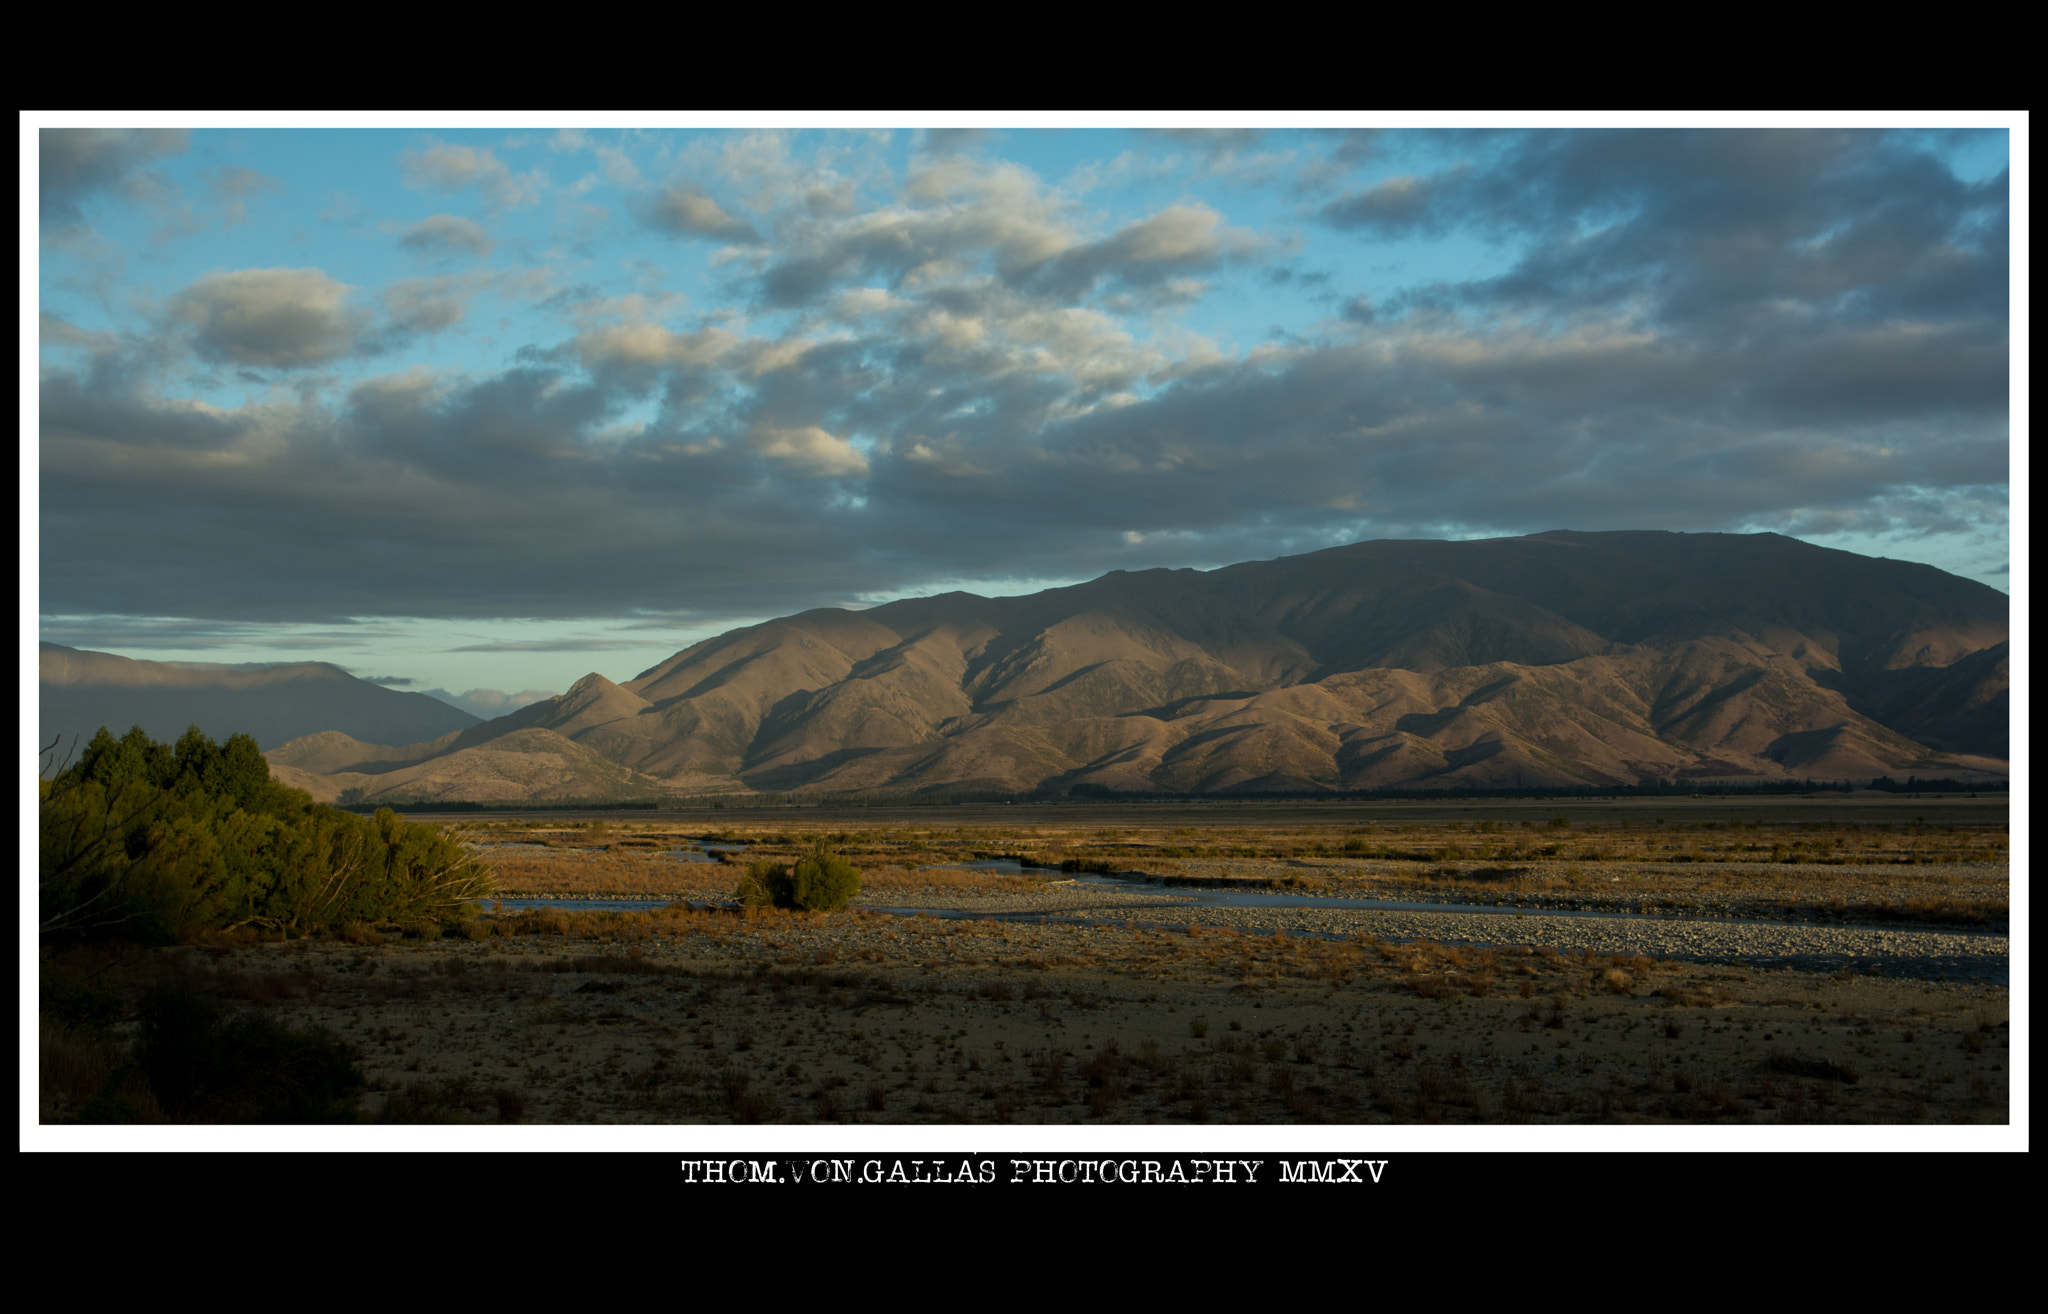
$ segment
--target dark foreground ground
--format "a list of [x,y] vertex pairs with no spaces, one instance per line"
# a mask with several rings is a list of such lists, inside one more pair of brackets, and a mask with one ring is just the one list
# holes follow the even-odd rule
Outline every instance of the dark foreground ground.
[[[2009,1119],[2009,997],[2005,987],[1727,968],[1555,953],[1347,940],[934,920],[848,912],[828,915],[690,913],[614,918],[590,939],[556,933],[576,920],[533,914],[478,942],[352,945],[311,940],[172,954],[132,965],[134,988],[148,975],[182,970],[217,994],[292,1027],[325,1027],[356,1047],[371,1086],[356,1106],[364,1120],[553,1123],[1843,1123],[2000,1123]],[[45,1073],[43,1121],[76,1113]]]

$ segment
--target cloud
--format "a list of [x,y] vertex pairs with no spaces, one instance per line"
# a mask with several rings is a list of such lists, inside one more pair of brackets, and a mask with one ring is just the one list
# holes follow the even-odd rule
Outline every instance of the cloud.
[[[586,131],[575,129],[564,129],[556,132],[548,141],[548,148],[554,153],[573,153],[590,152],[598,157],[607,181],[622,187],[634,186],[640,182],[639,170],[622,145],[609,144],[595,140]],[[579,188],[594,182],[594,175],[578,184]]]
[[84,330],[56,316],[39,311],[38,324],[38,338],[41,345],[80,349],[96,354],[106,353],[119,349],[119,336],[113,332]]
[[1377,239],[1469,233],[1506,245],[1514,261],[1504,273],[1433,291],[1409,302],[1490,314],[1629,314],[1692,333],[1726,336],[1802,332],[1814,321],[2004,315],[2008,292],[2008,178],[1966,183],[1911,136],[1877,131],[1704,130],[1536,132],[1483,139],[1482,159],[1460,159],[1434,171],[1385,179],[1328,202],[1319,213],[1327,223]]
[[[131,614],[45,614],[40,617],[40,632],[43,639],[72,647],[121,653],[226,648],[257,648],[315,653],[328,650],[373,647],[389,641],[400,631],[397,625],[366,623],[338,617],[322,617],[337,623],[328,628],[292,632],[263,622]],[[256,668],[282,663],[268,662],[248,664]]]
[[439,277],[400,280],[386,287],[382,296],[388,317],[387,330],[400,335],[438,332],[459,323],[466,313],[469,301],[482,287],[479,279],[445,275]]
[[678,183],[665,188],[644,203],[643,218],[650,226],[670,234],[709,237],[729,242],[752,243],[760,241],[759,235],[751,224],[729,212],[700,188],[691,183]]
[[[736,216],[752,193],[733,176],[791,184],[684,299],[643,268],[549,265],[544,327],[455,369],[390,368],[404,336],[467,327],[503,275],[447,274],[354,291],[311,268],[216,272],[170,298],[164,319],[205,362],[302,369],[293,385],[235,403],[177,373],[192,363],[147,323],[88,333],[70,311],[45,317],[40,394],[42,596],[65,614],[168,613],[258,624],[345,615],[578,617],[687,612],[701,626],[983,576],[1059,580],[1139,565],[1215,565],[1375,537],[1650,527],[1951,537],[1976,561],[2005,558],[2010,368],[2007,177],[1963,179],[1903,137],[1818,132],[1798,141],[1534,133],[1379,142],[1349,186],[1352,226],[1312,219],[1327,194],[1289,193],[1325,247],[1401,234],[1481,239],[1495,258],[1438,282],[1379,280],[1374,260],[1308,258],[1183,191],[1170,203],[1094,212],[990,149],[916,152],[887,189],[862,172],[846,206],[810,207],[804,189],[869,168],[870,142],[840,143],[839,175],[777,134],[724,139],[673,165],[714,182]],[[1230,298],[1294,296],[1300,313],[1275,337],[1227,317]],[[1255,345],[1208,337],[1173,308],[1201,296]],[[352,355],[379,372],[313,388],[311,367]],[[1344,282],[1301,299],[1309,265],[1345,269]],[[1389,176],[1416,180],[1406,201],[1383,189]]]
[[645,641],[635,640],[576,639],[555,638],[536,640],[504,640],[461,646],[444,650],[450,652],[579,652],[645,648]]
[[351,354],[363,317],[345,305],[351,289],[317,269],[271,268],[213,273],[196,281],[171,299],[171,315],[191,328],[195,350],[202,358],[223,363],[282,368],[303,367],[337,359]]
[[810,307],[825,302],[848,285],[959,295],[990,274],[1016,293],[1042,301],[1076,303],[1099,292],[1123,297],[1140,307],[1183,302],[1201,289],[1195,276],[1257,256],[1266,244],[1254,233],[1224,224],[1219,213],[1197,202],[1168,206],[1092,239],[1075,224],[1067,199],[1015,164],[958,154],[920,155],[902,189],[900,203],[847,216],[786,224],[771,255],[761,264],[757,285],[766,304],[777,307]]
[[644,373],[670,367],[686,368],[711,366],[733,351],[739,341],[733,334],[714,327],[683,335],[658,324],[639,322],[602,327],[577,335],[572,348],[586,366],[598,372]]
[[796,135],[785,131],[753,131],[723,135],[710,150],[693,150],[682,161],[696,176],[715,175],[742,208],[761,215],[780,212],[792,215],[845,216],[856,212],[864,182],[886,190],[896,185],[893,173],[884,155],[890,135],[886,132],[834,134],[821,145],[801,153],[795,148]]
[[517,175],[489,149],[443,142],[430,138],[428,146],[401,151],[398,163],[407,186],[419,189],[454,191],[475,185],[489,208],[498,211],[534,204],[549,185],[546,176],[539,168]]
[[[1267,130],[1254,128],[1163,129],[1152,135],[1196,152],[1195,177],[1224,181],[1236,187],[1259,186],[1277,181],[1285,174],[1298,168],[1292,148],[1262,149],[1275,139]],[[1284,140],[1294,141],[1293,133]]]
[[1160,130],[1160,135],[1176,142],[1193,147],[1212,159],[1236,156],[1259,145],[1267,135],[1264,130],[1253,128],[1174,128]]
[[[1686,343],[1629,325],[1561,332],[1357,325],[1338,338],[1169,364],[1093,311],[1030,311],[991,288],[982,302],[884,308],[857,340],[815,343],[772,371],[755,368],[777,343],[632,325],[575,340],[597,373],[533,365],[467,381],[410,371],[360,383],[339,411],[308,402],[197,412],[140,394],[122,398],[67,385],[69,369],[47,368],[43,401],[44,597],[72,612],[142,608],[225,614],[590,615],[651,606],[751,617],[977,571],[1056,579],[1128,564],[1135,549],[1211,565],[1366,537],[1593,528],[1820,525],[1819,513],[1880,507],[1891,532],[1959,523],[2004,499],[2006,383],[1997,331],[1955,327],[1879,339],[1848,329],[1742,344]],[[596,438],[640,385],[624,377],[631,363],[686,370],[698,391],[657,394],[657,412],[627,437]],[[158,567],[144,578],[121,565],[145,558]]]
[[405,229],[398,238],[401,245],[419,255],[433,257],[464,255],[480,258],[489,256],[494,246],[484,227],[472,220],[451,214],[442,213],[433,215]]
[[931,128],[920,130],[916,136],[916,148],[932,156],[971,152],[993,141],[994,134],[987,129],[973,128]]
[[1247,254],[1259,245],[1250,234],[1225,227],[1217,213],[1202,205],[1179,205],[1133,223],[1102,240],[1069,248],[1034,272],[1028,282],[1069,300],[1083,295],[1099,282],[1110,281],[1136,288],[1169,289],[1179,276],[1212,268],[1226,258]]
[[224,227],[232,227],[247,219],[248,203],[254,197],[281,193],[285,188],[280,181],[253,169],[235,166],[225,166],[208,172],[207,179],[215,199],[221,206]]
[[760,428],[752,436],[753,447],[763,455],[792,469],[821,477],[865,477],[870,470],[867,458],[845,441],[813,425],[794,428]]
[[153,159],[189,150],[189,134],[183,130],[149,129],[125,130],[76,128],[42,128],[38,133],[39,212],[43,219],[69,224],[82,220],[82,204],[97,193],[117,190],[136,181],[138,172]]
[[1404,237],[1418,231],[1439,233],[1457,218],[1441,200],[1461,176],[1454,172],[1448,180],[1429,179],[1407,176],[1389,178],[1327,203],[1321,210],[1322,219],[1339,228],[1362,230],[1384,238]]
[[388,687],[400,688],[413,685],[419,682],[413,677],[377,676],[372,677],[358,676],[358,678],[370,683]]

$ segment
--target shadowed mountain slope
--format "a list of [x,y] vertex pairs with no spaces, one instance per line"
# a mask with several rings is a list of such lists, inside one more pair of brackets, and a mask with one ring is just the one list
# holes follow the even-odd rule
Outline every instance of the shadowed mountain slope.
[[2004,773],[2008,603],[2003,593],[1922,565],[1867,558],[1769,534],[1559,533],[1472,542],[1380,541],[1217,570],[1116,572],[1085,584],[1010,599],[951,593],[856,611],[819,609],[725,634],[690,647],[622,685],[592,674],[566,694],[465,731],[438,748],[402,750],[425,773],[518,730],[546,729],[674,790],[1063,792],[1077,785],[1182,793],[1460,786],[1501,787],[1628,783],[1650,778],[1761,778]]
[[478,718],[424,694],[398,692],[354,677],[327,663],[298,663],[257,668],[141,661],[105,653],[74,649],[44,642],[39,653],[39,743],[87,741],[103,726],[117,736],[137,725],[158,741],[173,742],[192,724],[220,741],[235,733],[247,733],[266,749],[317,732],[332,731],[365,740],[400,744],[433,738],[479,724]]
[[382,770],[315,773],[284,762],[285,749],[270,753],[273,778],[310,793],[319,801],[425,802],[446,801],[505,803],[548,800],[639,797],[654,792],[654,782],[551,730],[530,727],[518,729],[480,745],[419,761],[397,761],[383,755],[392,751],[378,745],[379,760],[366,764]]

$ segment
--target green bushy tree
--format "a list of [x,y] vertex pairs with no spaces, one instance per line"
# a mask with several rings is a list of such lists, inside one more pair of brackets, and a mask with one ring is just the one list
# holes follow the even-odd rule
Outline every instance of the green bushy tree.
[[735,892],[735,898],[745,906],[827,911],[843,908],[859,893],[861,872],[848,861],[821,844],[793,865],[763,860],[754,861]]
[[253,739],[239,734],[218,745],[193,727],[173,747],[152,742],[138,727],[117,741],[103,728],[74,765],[55,774],[41,808],[40,864],[41,930],[46,934],[116,933],[159,942],[251,925],[274,931],[308,930],[349,921],[460,920],[490,889],[489,871],[460,841],[433,827],[408,823],[387,808],[368,818],[316,803],[306,793],[275,783]]

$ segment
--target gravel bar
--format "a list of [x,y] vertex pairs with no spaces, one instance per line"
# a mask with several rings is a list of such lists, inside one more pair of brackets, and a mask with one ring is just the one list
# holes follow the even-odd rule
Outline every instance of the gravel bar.
[[[1660,916],[1573,917],[1541,914],[1474,913],[1452,904],[1439,911],[1378,911],[1313,908],[1204,906],[1196,897],[1092,890],[918,898],[916,906],[953,915],[1101,919],[1107,917],[1172,926],[1235,927],[1251,932],[1367,936],[1382,939],[1547,947],[1562,951],[1638,955],[1710,964],[2009,983],[2009,937],[1891,928],[1753,923]],[[900,893],[869,907],[904,906]]]
[[[985,892],[938,886],[864,890],[852,907],[909,914],[922,910],[949,917],[994,917],[1010,920],[1130,921],[1173,927],[1238,928],[1247,932],[1363,936],[1395,941],[1424,939],[1446,943],[1543,946],[1564,952],[1637,955],[1708,964],[2010,984],[2009,936],[1894,927],[1738,921],[1664,915],[1567,916],[1537,912],[1476,912],[1469,905],[1445,904],[1440,911],[1330,909],[1308,906],[1217,906],[1203,903],[1201,892],[1140,885],[1124,890],[1059,880],[1028,890]],[[729,891],[706,888],[681,895],[693,901],[725,905]]]

